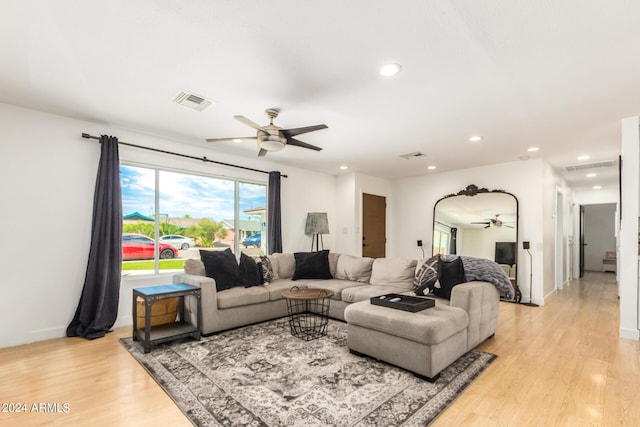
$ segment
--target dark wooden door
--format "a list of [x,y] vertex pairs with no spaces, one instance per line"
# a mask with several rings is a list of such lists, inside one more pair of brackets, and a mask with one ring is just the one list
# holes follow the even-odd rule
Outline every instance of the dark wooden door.
[[362,236],[363,241],[362,256],[364,257],[381,258],[385,257],[386,237],[386,197],[363,193],[363,213]]

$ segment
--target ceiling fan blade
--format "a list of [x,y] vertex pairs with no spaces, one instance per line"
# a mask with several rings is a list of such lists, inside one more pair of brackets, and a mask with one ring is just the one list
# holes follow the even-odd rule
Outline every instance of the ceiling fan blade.
[[254,140],[258,138],[256,136],[253,136],[249,137],[235,137],[215,138],[209,138],[205,140],[208,142],[213,142],[226,141],[230,141],[238,139],[244,140],[251,139],[253,139]]
[[304,133],[312,132],[316,130],[325,129],[329,126],[326,125],[317,125],[313,126],[306,126],[302,128],[288,129],[283,129],[280,131],[284,137],[289,138],[293,136],[300,135]]
[[472,222],[469,224],[484,224],[488,225],[491,223],[489,222]]
[[324,124],[317,125],[290,129],[283,129],[280,131],[282,135],[288,138],[298,135],[322,129],[328,128],[328,126]]
[[287,145],[292,145],[310,149],[317,151],[321,151],[323,149],[322,148],[303,142],[293,138],[287,138]]
[[257,130],[262,130],[262,127],[258,125],[254,122],[247,118],[241,115],[237,115],[233,117],[243,123]]
[[264,149],[260,149],[259,154],[258,152],[258,157],[264,157],[267,153],[268,151]]

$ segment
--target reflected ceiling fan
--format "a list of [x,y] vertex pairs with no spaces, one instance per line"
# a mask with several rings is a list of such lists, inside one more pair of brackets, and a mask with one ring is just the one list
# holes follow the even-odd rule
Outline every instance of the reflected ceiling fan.
[[272,108],[265,110],[265,114],[270,118],[270,125],[260,126],[242,115],[233,116],[239,121],[257,130],[256,136],[246,137],[210,138],[205,140],[209,142],[214,142],[234,140],[255,139],[260,149],[257,156],[264,156],[269,152],[281,151],[287,145],[292,145],[318,151],[322,150],[322,148],[297,140],[294,136],[326,128],[328,127],[324,124],[291,129],[284,129],[273,124],[273,120],[279,115],[279,109]]
[[498,228],[502,227],[513,228],[515,227],[513,226],[508,225],[501,220],[499,218],[500,214],[495,214],[495,218],[487,219],[483,222],[472,222],[469,224],[483,224],[486,226],[483,228],[489,228],[494,227]]

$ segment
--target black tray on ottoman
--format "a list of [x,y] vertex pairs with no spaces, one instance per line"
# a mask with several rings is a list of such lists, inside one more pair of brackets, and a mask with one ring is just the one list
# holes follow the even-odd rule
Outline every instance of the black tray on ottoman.
[[[397,294],[388,294],[370,298],[371,304],[376,305],[383,306],[395,309],[411,312],[417,312],[435,306],[435,300],[431,298],[426,298]],[[393,302],[389,301],[394,298],[400,298],[400,301]]]

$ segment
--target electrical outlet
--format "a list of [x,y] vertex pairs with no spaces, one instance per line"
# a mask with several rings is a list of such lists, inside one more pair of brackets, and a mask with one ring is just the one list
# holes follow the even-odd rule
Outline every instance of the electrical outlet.
[[423,240],[417,240],[417,245],[418,247],[422,247],[423,246],[422,241]]

